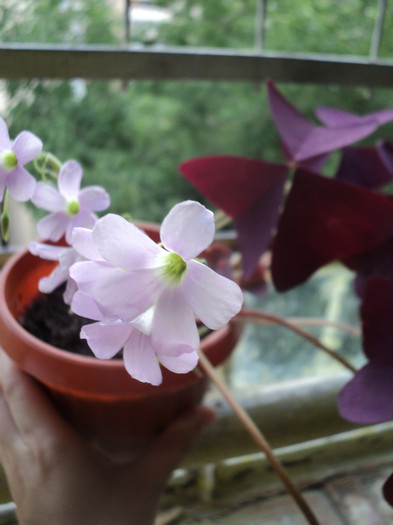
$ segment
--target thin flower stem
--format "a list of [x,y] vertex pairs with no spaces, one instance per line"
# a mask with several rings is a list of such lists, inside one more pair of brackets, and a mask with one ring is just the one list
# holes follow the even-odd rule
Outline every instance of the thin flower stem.
[[56,180],[62,165],[60,160],[56,156],[51,153],[47,152],[42,152],[34,161],[34,166],[37,171],[45,183],[48,177],[54,180]]
[[[318,318],[310,318],[292,317],[290,318],[286,318],[287,321],[296,325],[307,326],[315,326],[330,327],[346,332],[351,335],[359,337],[361,334],[361,330],[357,327],[349,325],[345,323]],[[270,321],[266,321],[267,324],[274,324]]]
[[265,455],[270,464],[300,509],[310,525],[320,525],[315,515],[298,489],[295,485],[282,465],[276,457],[266,439],[245,410],[235,399],[227,387],[218,376],[214,368],[201,349],[197,349],[200,360],[200,366],[212,382],[217,388],[226,400],[238,418],[259,448]]
[[339,362],[354,374],[357,370],[344,358],[337,353],[326,346],[317,338],[305,330],[304,330],[295,324],[282,317],[269,313],[257,310],[242,309],[233,320],[244,323],[247,322],[251,322],[259,324],[265,324],[268,322],[283,326],[301,336],[325,352],[331,357]]
[[10,220],[8,212],[8,205],[9,193],[8,188],[6,188],[4,194],[3,203],[0,221],[1,225],[0,227],[1,231],[1,239],[4,243],[8,243],[9,233],[9,228]]

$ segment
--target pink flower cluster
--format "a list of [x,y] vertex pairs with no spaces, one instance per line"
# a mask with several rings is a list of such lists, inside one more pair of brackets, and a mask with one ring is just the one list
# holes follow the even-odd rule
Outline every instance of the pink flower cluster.
[[212,331],[222,327],[242,308],[243,293],[236,283],[216,273],[197,258],[214,241],[214,214],[196,201],[186,201],[174,206],[161,225],[161,243],[157,244],[133,224],[117,215],[108,214],[99,219],[94,212],[105,210],[111,202],[104,188],[92,186],[81,189],[82,168],[76,161],[68,161],[61,167],[57,180],[58,189],[46,183],[37,181],[21,166],[33,160],[41,153],[42,142],[31,133],[24,131],[11,143],[5,123],[0,119],[0,189],[3,195],[6,187],[15,198],[32,201],[37,207],[50,212],[36,224],[38,232],[43,241],[57,242],[64,236],[67,246],[53,245],[49,243],[31,242],[29,248],[32,253],[46,259],[60,261],[54,271],[48,276],[40,280],[39,289],[46,294],[66,282],[64,298],[75,313],[96,321],[82,328],[81,337],[86,339],[97,358],[110,359],[122,350],[125,367],[131,376],[140,381],[158,385],[162,382],[161,365],[176,373],[187,373],[195,367],[198,361],[197,349],[200,341],[196,318]]

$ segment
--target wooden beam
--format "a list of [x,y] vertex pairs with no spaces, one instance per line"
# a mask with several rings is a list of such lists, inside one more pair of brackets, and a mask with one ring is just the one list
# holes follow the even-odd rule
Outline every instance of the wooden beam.
[[0,49],[0,77],[6,79],[24,79],[31,78],[60,79],[83,78],[87,79],[162,80],[234,81],[261,82],[268,78],[272,78],[278,82],[321,84],[355,85],[373,87],[393,87],[393,60],[370,61],[367,57],[320,55],[287,55],[276,53],[255,54],[231,50],[176,48],[145,49],[125,47],[6,44],[1,44]]

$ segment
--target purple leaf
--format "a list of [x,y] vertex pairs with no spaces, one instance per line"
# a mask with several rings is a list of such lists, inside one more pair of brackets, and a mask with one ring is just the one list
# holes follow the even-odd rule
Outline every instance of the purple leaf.
[[380,141],[377,145],[377,147],[381,160],[388,171],[392,176],[393,178],[393,142],[391,141]]
[[356,423],[369,424],[383,422],[393,418],[393,349],[392,345],[393,331],[393,280],[376,277],[369,280],[367,284],[361,309],[361,315],[363,335],[363,349],[369,361],[343,388],[338,397],[339,412],[344,418]]
[[292,187],[286,203],[284,211],[279,221],[277,234],[273,244],[272,271],[273,280],[277,290],[284,291],[306,280],[312,273],[325,264],[361,253],[386,240],[393,235],[393,204],[388,197],[345,182],[320,176],[299,168],[295,174]]
[[364,294],[365,287],[369,279],[374,276],[379,276],[388,278],[393,280],[393,237],[390,237],[385,241],[363,252],[347,258],[342,261],[349,269],[356,272],[355,285],[355,290],[358,296],[362,297]]
[[392,157],[392,168],[390,172],[382,160],[378,149],[371,147],[347,147],[343,149],[341,162],[335,178],[356,184],[371,189],[375,189],[393,181],[393,154]]
[[378,120],[374,119],[363,119],[359,122],[352,122],[345,126],[335,127],[317,126],[313,124],[307,119],[293,106],[287,101],[277,89],[272,81],[268,81],[267,84],[269,103],[272,116],[279,133],[284,144],[285,150],[289,154],[291,160],[299,164],[306,160],[328,153],[353,143],[371,134],[378,126]]
[[363,123],[371,119],[377,121],[378,125],[382,125],[392,120],[393,120],[393,108],[374,112],[361,116],[336,108],[326,107],[321,107],[316,110],[316,114],[319,120],[324,124],[331,127],[349,126]]
[[[392,345],[393,329],[393,280],[378,277],[368,280],[361,309],[361,314],[363,333],[363,347],[369,362],[343,387],[338,397],[338,408],[342,417],[354,423],[369,424],[378,423],[391,420],[393,416],[393,349]],[[383,487],[383,494],[388,503],[393,507],[393,475],[390,475]]]
[[338,407],[340,415],[347,420],[354,423],[365,424],[372,424],[387,421],[393,419],[393,366],[388,366],[369,363],[359,370],[351,380],[343,387],[338,396]]
[[368,281],[361,307],[361,316],[363,332],[363,349],[370,362],[375,364],[393,367],[393,280],[381,277],[374,277]]
[[272,231],[276,224],[282,199],[284,186],[288,173],[288,168],[282,164],[267,163],[263,161],[234,156],[216,156],[193,159],[180,165],[179,170],[207,199],[234,219],[239,239],[239,244],[243,259],[244,278],[249,279],[256,267],[259,257],[267,248],[271,237]]

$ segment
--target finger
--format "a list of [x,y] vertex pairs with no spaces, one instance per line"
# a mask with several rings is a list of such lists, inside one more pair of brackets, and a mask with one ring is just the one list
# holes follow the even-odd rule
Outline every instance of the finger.
[[35,436],[38,438],[42,435],[62,435],[70,432],[68,425],[55,410],[50,400],[41,387],[31,378],[20,370],[4,352],[1,352],[0,380],[2,385],[3,396],[7,404],[10,415],[15,425],[22,437]]
[[[164,485],[171,472],[177,467],[202,429],[214,421],[215,417],[214,411],[207,407],[201,406],[197,406],[179,417],[166,428],[155,440],[139,459],[136,464],[143,472],[148,473],[154,472],[154,481],[159,486]],[[151,483],[151,477],[149,473],[150,481]]]

